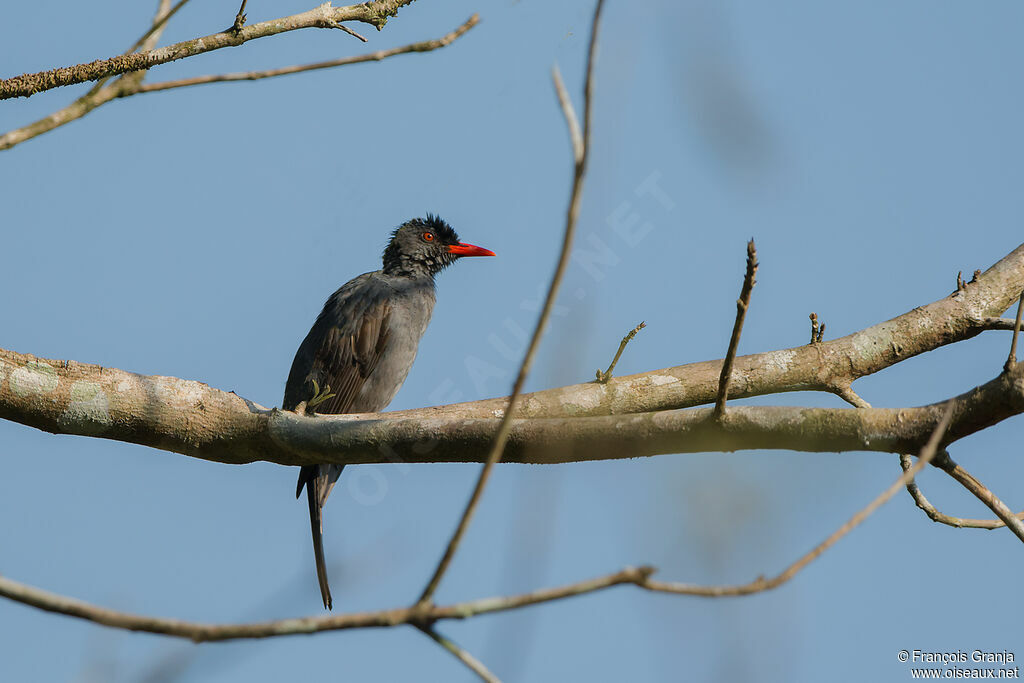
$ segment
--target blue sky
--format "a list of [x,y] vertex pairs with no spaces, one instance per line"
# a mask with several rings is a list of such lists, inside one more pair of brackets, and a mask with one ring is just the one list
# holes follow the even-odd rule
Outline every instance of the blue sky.
[[[407,218],[437,211],[468,241],[494,249],[499,258],[465,261],[439,277],[439,301],[416,364],[392,409],[503,395],[510,386],[560,241],[571,171],[570,149],[548,74],[557,61],[578,101],[592,2],[422,2],[407,7],[365,46],[336,30],[293,33],[151,70],[149,80],[317,61],[439,36],[479,11],[481,24],[446,50],[268,81],[210,86],[128,98],[0,155],[0,199],[5,207],[0,284],[5,290],[0,346],[37,355],[199,380],[270,406],[279,404],[292,354],[329,293],[354,275],[376,268],[389,230]],[[595,85],[593,147],[579,227],[579,248],[528,389],[585,381],[609,361],[622,335],[642,319],[648,323],[618,365],[622,374],[721,357],[728,342],[747,238],[755,237],[762,266],[739,350],[748,353],[805,344],[810,311],[819,313],[832,339],[940,298],[954,289],[956,272],[988,267],[1023,241],[1020,3],[611,2],[607,6]],[[724,601],[657,595],[621,588],[548,606],[441,626],[506,680],[895,681],[910,677],[898,650],[1011,649],[1019,645],[1020,544],[1011,534],[937,527],[902,494],[787,585],[769,594]],[[225,466],[116,442],[56,436],[0,421],[0,572],[14,579],[114,608],[193,620],[238,621],[320,613],[304,503],[293,500],[295,471],[268,464]],[[652,562],[665,579],[730,584],[777,572],[824,537],[900,474],[896,456],[862,453],[813,455],[761,451],[552,466],[501,465],[438,598],[445,602],[526,590]],[[0,676],[6,680],[141,681],[264,681],[331,677],[355,680],[474,680],[453,658],[411,628],[199,646],[104,628],[0,602]],[[465,465],[396,465],[348,470],[325,510],[325,539],[337,612],[408,604],[422,589],[461,511],[479,468]],[[110,56],[131,44],[151,14],[150,2],[79,6],[14,2],[0,25],[0,66],[8,76]],[[857,382],[858,393],[878,407],[934,402],[993,378],[1004,362],[1010,336],[990,332]],[[951,453],[1015,509],[1024,508],[1018,417],[956,444]],[[238,3],[220,0],[189,5],[170,25],[164,42],[210,33],[230,23]],[[0,130],[21,126],[68,103],[81,86],[0,103]],[[951,515],[988,516],[980,504],[932,471],[919,478],[929,497]],[[252,22],[304,11],[311,3],[258,0],[247,8]],[[842,406],[830,395],[788,394],[757,403]]]

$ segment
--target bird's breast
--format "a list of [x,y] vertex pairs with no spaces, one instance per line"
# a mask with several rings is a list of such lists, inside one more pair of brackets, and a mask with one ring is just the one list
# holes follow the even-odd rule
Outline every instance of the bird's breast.
[[376,367],[367,379],[353,408],[352,412],[380,412],[391,402],[405,380],[416,358],[419,343],[430,321],[435,300],[432,289],[400,293],[392,298],[387,331],[387,346]]

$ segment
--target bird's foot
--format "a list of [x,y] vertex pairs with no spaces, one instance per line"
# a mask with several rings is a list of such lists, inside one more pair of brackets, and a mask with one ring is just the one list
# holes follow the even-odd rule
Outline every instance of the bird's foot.
[[325,386],[322,391],[316,381],[312,379],[313,387],[313,392],[314,396],[306,403],[306,411],[310,413],[314,408],[335,395],[331,390],[329,385]]

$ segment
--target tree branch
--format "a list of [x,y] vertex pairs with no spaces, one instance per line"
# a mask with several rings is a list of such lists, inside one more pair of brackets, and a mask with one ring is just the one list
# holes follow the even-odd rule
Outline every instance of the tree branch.
[[[72,361],[56,361],[0,349],[0,417],[54,433],[89,435],[151,446],[206,459],[241,463],[283,455],[274,444],[256,444],[266,427],[259,422],[269,419],[269,411],[254,402],[195,381],[143,375]],[[1024,288],[1024,248],[1023,244],[992,267],[964,292],[914,309],[901,316],[836,340],[736,358],[733,374],[735,384],[730,391],[733,398],[803,390],[833,391],[844,382],[876,372],[896,363],[947,344],[969,339],[985,330],[988,317],[1006,310]],[[518,416],[526,418],[616,415],[670,410],[705,404],[715,400],[722,361],[705,361],[612,379],[607,385],[594,382],[524,394]],[[381,419],[407,418],[432,420],[503,417],[507,404],[506,397],[384,414]],[[15,388],[4,381],[16,376]]]
[[[266,436],[277,431],[296,432],[310,449],[328,433],[348,431],[347,443],[354,445],[358,425],[346,424],[353,419],[368,419],[363,428],[389,420],[388,434],[408,439],[431,438],[431,429],[454,440],[461,432],[456,419],[471,433],[506,413],[507,399],[501,398],[374,415],[307,418],[271,411],[251,401],[195,381],[143,375],[71,361],[56,361],[0,349],[0,417],[50,432],[94,436],[145,445],[210,460],[240,464],[261,459],[284,464],[343,461],[335,448],[307,459]],[[970,338],[983,331],[987,317],[1010,305],[1024,287],[1024,244],[995,265],[961,293],[915,309],[899,317],[836,340],[736,358],[731,395],[735,398],[798,390],[833,391],[849,378],[863,376],[943,345]],[[612,379],[608,384],[588,383],[524,394],[517,416],[525,418],[589,417],[657,412],[710,403],[716,396],[722,361],[707,361]],[[381,435],[374,435],[344,462],[374,461]],[[460,461],[476,460],[479,444],[444,451]],[[998,420],[1015,413],[1009,403],[998,407]],[[913,452],[924,439],[917,431],[908,442]],[[513,440],[513,456],[523,457],[520,436]],[[885,411],[864,414],[875,425]],[[410,461],[422,460],[423,453],[406,453]],[[519,427],[519,434],[542,434]],[[906,448],[892,447],[892,452],[909,452]],[[594,426],[588,434],[610,426]],[[830,446],[846,443],[837,438]],[[651,415],[636,420],[651,422]]]
[[477,659],[468,652],[446,637],[440,634],[431,627],[421,626],[418,629],[454,656],[481,679],[487,683],[501,683],[499,679],[492,673]]
[[[261,460],[287,465],[318,463],[352,464],[400,461],[409,462],[481,462],[501,421],[498,417],[478,418],[429,409],[377,414],[311,416],[261,407],[235,395],[173,378],[143,376],[69,362],[64,366],[23,357],[18,366],[8,362],[18,356],[0,352],[0,418],[21,422],[48,431],[116,439],[219,462],[246,463]],[[871,451],[905,453],[917,451],[939,419],[935,405],[900,409],[837,409],[735,405],[723,423],[710,419],[709,409],[679,410],[589,417],[513,419],[505,460],[517,462],[550,463],[662,454],[751,449],[784,449],[810,452]],[[949,434],[951,442],[1024,411],[1024,363],[955,399],[956,411]]]
[[606,383],[612,378],[612,374],[624,350],[630,341],[635,337],[638,332],[647,326],[643,321],[627,333],[623,338],[608,368],[602,372],[599,368],[596,372],[596,381],[600,383]]
[[367,54],[308,64],[254,71],[200,76],[141,85],[132,92],[122,93],[121,97],[137,94],[156,92],[183,87],[213,83],[257,80],[310,71],[366,62],[379,61],[401,54],[432,51],[449,45],[479,23],[479,16],[475,14],[452,32],[440,38],[414,43],[399,47],[372,52]]
[[955,407],[952,402],[946,406],[940,419],[921,450],[917,462],[884,491],[827,538],[776,576],[766,580],[763,576],[747,584],[728,586],[702,586],[677,582],[645,581],[643,587],[656,591],[708,597],[718,597],[746,595],[773,589],[787,582],[862,522],[882,505],[886,503],[920,471],[934,459],[955,411]]
[[[1004,527],[1005,523],[998,519],[975,519],[954,517],[941,512],[928,500],[917,484],[915,478],[906,483],[906,489],[913,499],[915,503],[932,521],[957,528],[976,528],[990,530]],[[900,456],[900,464],[905,472],[911,468],[911,456],[904,454]],[[1015,515],[1019,519],[1024,519],[1024,511]]]
[[937,465],[951,477],[963,486],[993,511],[1020,540],[1024,542],[1024,523],[990,490],[950,458],[946,457]]
[[719,386],[713,414],[717,420],[724,416],[728,391],[732,376],[732,369],[746,313],[748,308],[758,266],[755,245],[752,238],[747,245],[746,270],[740,295],[736,302],[737,310],[728,348],[723,364],[719,380]]
[[131,614],[108,609],[26,585],[0,575],[0,596],[47,611],[74,617],[111,627],[188,639],[197,642],[205,642],[263,638],[359,628],[385,628],[405,624],[420,624],[446,620],[461,620],[484,614],[502,612],[585,594],[624,584],[641,585],[654,570],[649,567],[628,567],[616,573],[559,587],[543,589],[519,595],[491,597],[443,606],[437,605],[407,607],[369,612],[294,618],[243,624],[209,624]]
[[1022,290],[1018,303],[1016,315],[1013,326],[1013,332],[1010,349],[1007,360],[1004,366],[1005,370],[1009,371],[1017,362],[1016,356],[1017,344],[1022,322],[1022,309],[1024,309],[1024,290]]
[[[461,26],[439,39],[424,41],[386,50],[376,51],[368,54],[304,65],[299,65],[267,70],[216,75],[209,75],[168,81],[152,84],[142,84],[142,78],[147,72],[134,72],[121,77],[111,84],[103,87],[104,80],[99,81],[95,87],[70,105],[28,125],[0,135],[0,152],[20,143],[81,118],[96,108],[113,100],[140,94],[209,83],[261,79],[320,69],[372,61],[378,61],[401,54],[430,51],[449,45],[478,23],[478,16],[474,15]],[[188,0],[181,0],[171,11],[175,11]]]
[[834,393],[848,403],[858,408],[871,408],[871,405],[857,394],[850,385],[839,385],[833,388]]
[[336,24],[347,21],[358,21],[372,25],[379,29],[403,6],[409,4],[413,0],[379,0],[362,4],[335,8],[328,2],[306,12],[278,19],[228,30],[163,47],[67,67],[0,80],[0,100],[18,97],[26,97],[51,89],[147,69],[152,67],[228,47],[235,47],[252,40],[306,28],[334,28]]
[[824,322],[819,323],[818,315],[814,312],[812,312],[808,315],[811,322],[811,334],[809,343],[813,345],[822,341],[826,326]]
[[[431,635],[434,622],[449,619],[464,619],[483,614],[505,611],[586,594],[623,584],[632,584],[651,591],[712,597],[742,595],[773,589],[789,580],[887,501],[933,459],[956,410],[951,401],[944,409],[920,454],[918,463],[908,470],[891,486],[824,541],[772,579],[759,578],[751,583],[737,586],[707,586],[650,580],[655,569],[648,567],[628,567],[618,572],[593,579],[519,595],[488,598],[445,606],[438,606],[422,601],[410,607],[361,613],[287,619],[257,623],[218,625],[142,616],[111,610],[39,589],[0,576],[0,596],[47,611],[58,613],[117,628],[185,638],[198,642],[261,638],[357,628],[382,627],[411,624]],[[469,665],[468,661],[458,654],[462,649],[445,647]]]

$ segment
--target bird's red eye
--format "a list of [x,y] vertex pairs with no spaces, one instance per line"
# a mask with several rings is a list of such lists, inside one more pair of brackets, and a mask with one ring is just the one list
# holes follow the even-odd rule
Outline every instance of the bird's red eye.
[[431,232],[423,232],[422,237],[425,241],[429,242],[434,240],[434,234]]

